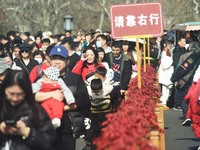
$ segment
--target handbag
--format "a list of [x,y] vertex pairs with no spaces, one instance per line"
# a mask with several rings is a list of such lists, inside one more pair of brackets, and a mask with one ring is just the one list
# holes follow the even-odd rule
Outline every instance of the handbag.
[[76,111],[70,111],[68,112],[69,116],[70,120],[71,120],[71,124],[74,136],[77,138],[78,138],[82,135],[85,135],[86,129],[84,122],[84,117],[80,112]]

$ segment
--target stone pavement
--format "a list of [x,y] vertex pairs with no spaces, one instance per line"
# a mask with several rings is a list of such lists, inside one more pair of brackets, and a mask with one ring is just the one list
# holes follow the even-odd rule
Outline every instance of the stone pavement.
[[[182,112],[173,110],[174,109],[164,110],[164,115],[165,125],[164,123],[165,129],[165,140],[166,150],[197,150],[198,146],[200,146],[200,140],[196,139],[196,138],[192,130],[192,127],[186,127],[181,125],[182,121]],[[82,150],[83,146],[85,145],[85,143],[83,139],[78,139],[77,141],[77,145],[76,150]]]

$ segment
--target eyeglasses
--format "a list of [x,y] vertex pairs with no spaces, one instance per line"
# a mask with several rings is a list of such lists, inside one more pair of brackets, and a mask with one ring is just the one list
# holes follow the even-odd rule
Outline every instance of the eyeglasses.
[[24,53],[24,52],[27,53],[30,51],[26,50],[22,50],[19,52]]

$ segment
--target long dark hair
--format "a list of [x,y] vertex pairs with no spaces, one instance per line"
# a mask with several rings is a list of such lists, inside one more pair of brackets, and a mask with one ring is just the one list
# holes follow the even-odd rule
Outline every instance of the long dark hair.
[[123,41],[122,42],[122,51],[125,51],[123,49],[123,45],[128,45],[128,49],[127,52],[132,52],[130,45],[130,42],[126,40],[125,40]]
[[[98,66],[98,55],[96,50],[94,50],[94,48],[90,46],[87,46],[83,51],[83,53],[85,53],[89,50],[90,50],[94,53],[95,59],[94,57],[94,62],[95,66]],[[84,61],[83,67],[87,67],[87,64],[86,66],[87,62],[88,61]]]
[[[103,52],[104,54],[104,59],[103,57],[102,62],[107,62],[106,57],[106,56],[105,52],[103,48],[100,47],[96,49],[97,53]],[[98,57],[99,57],[99,56],[98,55]]]
[[[6,98],[5,89],[11,86],[17,85],[18,86],[22,89],[25,94],[25,95],[24,99],[22,103],[25,102],[27,106],[29,116],[33,119],[37,119],[38,117],[36,105],[36,102],[33,95],[32,90],[32,89],[28,74],[26,72],[22,71],[13,70],[9,69],[10,70],[7,70],[5,79],[3,80],[0,91],[1,95],[0,96],[0,105],[1,111],[0,118],[5,120],[6,114],[8,111],[6,107],[6,102],[7,102]],[[34,118],[33,116],[34,113]]]
[[166,50],[165,47],[166,47],[171,44],[171,42],[167,40],[164,42],[164,46],[163,51],[164,49],[166,52],[166,55],[170,57],[171,57],[171,54],[170,49],[168,49]]

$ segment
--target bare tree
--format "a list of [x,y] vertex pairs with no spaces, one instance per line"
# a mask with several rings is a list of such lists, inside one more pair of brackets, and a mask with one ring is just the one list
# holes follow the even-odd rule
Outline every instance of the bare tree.
[[[43,31],[48,30],[53,31],[54,34],[63,32],[63,17],[69,14],[74,17],[74,30],[82,29],[87,31],[93,29],[99,28],[103,30],[110,30],[110,9],[111,5],[122,4],[132,4],[144,2],[154,2],[157,0],[25,0],[0,0],[0,9],[4,12],[5,16],[4,24],[6,24],[7,30],[11,30],[14,26],[18,26],[20,32],[26,31],[35,32],[39,30]],[[164,26],[168,30],[172,24],[184,22],[189,21],[200,21],[200,5],[199,0],[165,0],[167,1],[162,0],[162,10],[163,14]]]
[[33,1],[15,0],[11,0],[7,1],[1,0],[1,9],[5,12],[7,20],[8,25],[11,26],[17,25],[19,29],[19,31],[32,31],[43,30],[41,31],[49,30],[55,32],[61,31],[62,30],[59,30],[64,28],[60,26],[63,25],[63,18],[68,12],[66,12],[67,8],[69,7],[70,3],[69,1],[62,0],[56,1],[58,0],[37,0]]
[[105,16],[104,18],[105,14],[104,16],[104,10],[108,11],[107,10],[105,5],[107,0],[103,0],[102,2],[99,0],[98,1],[98,2],[101,6],[102,7],[100,20],[99,25],[99,27],[97,28],[102,29],[103,24],[104,20]]
[[198,0],[193,0],[194,5],[195,5],[193,9],[195,13],[195,18],[196,20],[200,20],[200,6],[199,2],[196,1]]

